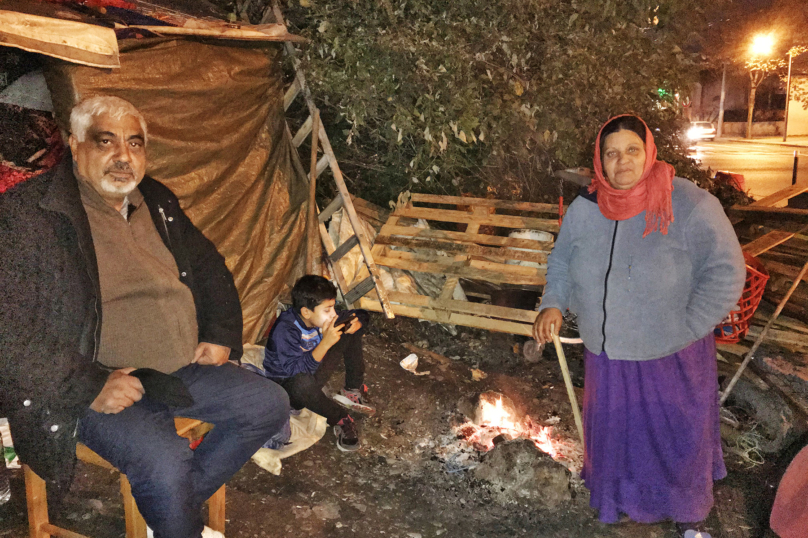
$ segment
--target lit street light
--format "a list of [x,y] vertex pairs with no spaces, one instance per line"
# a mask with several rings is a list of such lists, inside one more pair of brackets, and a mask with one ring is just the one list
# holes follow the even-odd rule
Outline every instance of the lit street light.
[[764,80],[768,73],[784,66],[784,61],[770,59],[766,58],[771,55],[774,43],[774,37],[770,34],[760,34],[754,37],[750,50],[752,54],[752,58],[745,63],[750,72],[750,88],[748,110],[748,116],[746,134],[747,139],[751,138],[752,125],[755,101],[755,97],[757,86]]
[[774,44],[774,37],[770,34],[760,34],[754,37],[751,47],[752,57],[763,57],[770,56],[772,52]]

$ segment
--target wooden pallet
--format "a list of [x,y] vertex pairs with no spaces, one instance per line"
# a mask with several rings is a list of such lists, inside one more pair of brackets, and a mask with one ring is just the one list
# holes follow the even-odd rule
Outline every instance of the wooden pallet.
[[[453,299],[454,291],[461,279],[505,285],[517,285],[538,290],[545,284],[546,268],[520,265],[519,261],[546,264],[552,242],[507,237],[509,231],[527,229],[556,233],[558,229],[558,205],[421,194],[413,194],[409,200],[395,209],[381,229],[372,249],[372,256],[379,266],[407,271],[445,275],[446,279],[439,296],[397,292],[387,292],[394,314],[433,321],[530,336],[537,312],[533,311]],[[361,308],[381,312],[381,306],[373,291],[358,301]],[[427,221],[429,229],[413,226],[417,218]]]

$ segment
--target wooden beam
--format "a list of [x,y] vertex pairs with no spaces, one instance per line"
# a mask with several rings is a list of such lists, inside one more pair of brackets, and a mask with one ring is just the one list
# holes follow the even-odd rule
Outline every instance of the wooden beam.
[[284,96],[284,111],[288,110],[292,103],[300,93],[301,89],[296,78],[292,83],[285,93]]
[[[391,306],[395,314],[442,323],[448,323],[483,329],[496,332],[501,332],[532,337],[532,324],[500,320],[451,312],[447,320],[440,319],[440,312],[430,308],[409,306],[392,302]],[[359,302],[360,308],[380,312],[381,308],[378,301],[364,296]]]
[[442,298],[437,299],[429,296],[412,294],[400,292],[389,292],[391,302],[413,306],[440,309],[447,309],[466,314],[500,319],[531,324],[535,322],[538,312],[513,308],[451,299],[451,293],[447,299]]
[[320,222],[323,223],[329,219],[330,219],[333,214],[342,207],[343,204],[341,196],[338,194],[318,216]]
[[743,246],[742,250],[756,257],[793,237],[794,233],[787,232],[779,230],[774,230],[762,236]]
[[395,212],[396,216],[436,221],[472,224],[519,229],[531,229],[552,232],[559,232],[557,220],[505,215],[499,215],[475,216],[466,211],[443,210],[428,208],[398,208]]
[[425,249],[465,254],[475,256],[495,257],[501,260],[515,260],[539,263],[546,263],[548,252],[544,251],[529,251],[506,248],[498,248],[486,247],[474,244],[459,243],[429,239],[411,238],[401,238],[386,236],[379,236],[376,240],[376,244],[401,246],[412,249]]
[[[483,280],[496,283],[508,283],[518,285],[544,286],[546,282],[545,276],[534,269],[537,274],[529,275],[506,274],[502,272],[472,267],[444,264],[412,261],[408,259],[402,259],[390,257],[382,257],[376,261],[379,265],[413,271],[451,275],[470,279]],[[508,266],[516,268],[529,269],[518,266]]]
[[455,242],[464,242],[476,244],[544,251],[552,250],[554,242],[545,242],[528,239],[522,239],[464,232],[420,228],[413,226],[398,226],[388,221],[377,236],[377,241],[382,237],[413,237],[438,240],[449,240]]
[[798,195],[808,191],[808,182],[795,184],[794,185],[776,192],[760,200],[754,202],[746,207],[765,208],[771,208],[776,204],[780,202],[785,201]]
[[758,206],[736,206],[729,207],[728,214],[731,216],[735,216],[743,218],[764,219],[794,220],[803,221],[808,218],[808,209],[762,207]]
[[318,178],[329,166],[329,160],[327,155],[323,155],[317,163],[316,168],[316,174]]
[[558,204],[534,203],[480,198],[460,197],[436,195],[417,193],[412,193],[410,200],[415,202],[452,205],[459,206],[477,206],[545,213],[557,213],[558,208]]
[[304,140],[308,137],[312,130],[313,120],[311,114],[293,137],[292,141],[292,145],[296,148],[300,147]]

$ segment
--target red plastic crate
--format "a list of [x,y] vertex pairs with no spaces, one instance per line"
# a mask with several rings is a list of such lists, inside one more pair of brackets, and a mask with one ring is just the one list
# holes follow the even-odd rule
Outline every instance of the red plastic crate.
[[754,257],[744,252],[747,271],[746,282],[740,299],[738,303],[738,309],[730,312],[725,320],[715,328],[716,342],[721,343],[737,343],[746,336],[749,328],[749,322],[761,301],[769,275],[764,266]]

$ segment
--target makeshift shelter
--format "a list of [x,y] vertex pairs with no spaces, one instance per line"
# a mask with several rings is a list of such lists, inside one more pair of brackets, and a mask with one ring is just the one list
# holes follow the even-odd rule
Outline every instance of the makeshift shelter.
[[[143,17],[142,11],[109,8],[94,12],[85,7],[74,13],[69,5],[26,2],[0,4],[0,43],[47,55],[43,69],[51,96],[56,120],[66,137],[71,107],[84,98],[101,93],[121,97],[133,103],[144,115],[148,124],[148,174],[166,184],[179,198],[183,209],[226,258],[240,295],[244,314],[244,342],[255,342],[266,328],[277,296],[301,271],[306,240],[307,182],[291,168],[291,142],[285,128],[280,58],[283,50],[275,41],[293,39],[282,25],[241,26],[188,17],[184,26],[172,28],[170,37],[155,37],[155,27],[166,22]],[[136,16],[138,24],[124,24],[119,21]],[[10,24],[22,18],[37,24]],[[149,3],[150,15],[158,11]]]

